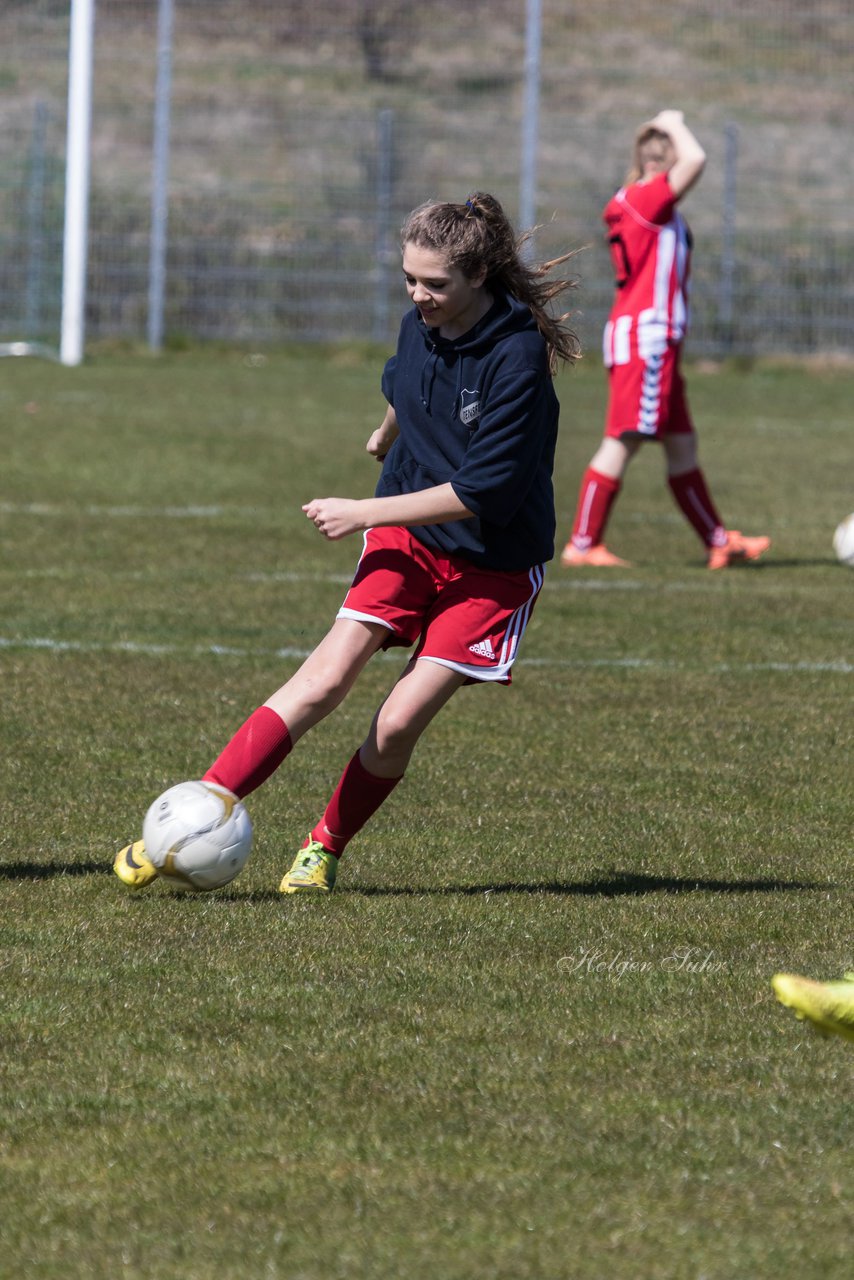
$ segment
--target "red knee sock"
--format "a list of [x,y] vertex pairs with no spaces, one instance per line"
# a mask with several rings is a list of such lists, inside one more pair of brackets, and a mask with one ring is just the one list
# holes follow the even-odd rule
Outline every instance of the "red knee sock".
[[380,778],[368,772],[362,764],[358,750],[346,767],[322,818],[311,833],[311,838],[320,842],[329,851],[340,857],[349,841],[365,824],[381,805],[402,778]]
[[692,471],[668,477],[668,483],[679,507],[706,546],[721,545],[726,544],[726,531],[708,491],[703,473],[698,467]]
[[608,477],[588,466],[581,484],[571,539],[578,550],[585,551],[603,541],[606,525],[614,502],[621,487],[621,480]]
[[241,798],[255,790],[278,768],[292,748],[289,731],[281,717],[268,706],[258,707],[236,733],[217,759],[203,776],[203,780],[213,782],[228,789]]

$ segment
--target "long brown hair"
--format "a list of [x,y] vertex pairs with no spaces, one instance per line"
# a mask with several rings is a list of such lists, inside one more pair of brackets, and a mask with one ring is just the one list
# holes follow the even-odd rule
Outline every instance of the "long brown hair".
[[463,204],[429,201],[415,209],[404,222],[400,236],[401,247],[408,244],[442,253],[450,264],[471,280],[486,270],[485,287],[496,286],[528,306],[546,343],[550,370],[556,372],[559,362],[573,363],[581,354],[579,339],[568,323],[571,313],[553,315],[549,305],[563,293],[577,284],[576,278],[547,279],[550,272],[576,255],[575,250],[541,264],[528,264],[521,251],[532,236],[530,231],[518,238],[499,201],[488,193],[474,192]]

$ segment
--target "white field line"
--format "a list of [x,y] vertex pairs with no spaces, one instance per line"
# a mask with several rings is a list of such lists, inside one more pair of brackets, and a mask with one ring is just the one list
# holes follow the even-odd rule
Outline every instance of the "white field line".
[[75,504],[29,503],[19,504],[4,501],[0,503],[0,514],[46,517],[62,517],[81,514],[98,517],[143,519],[180,518],[213,518],[228,514],[241,515],[252,514],[255,510],[249,507],[197,506],[171,506],[156,508],[126,505],[114,506],[86,505],[81,507]]
[[[271,657],[302,660],[312,651],[307,648],[286,647],[270,649],[253,649],[223,645],[189,646],[149,644],[130,641],[98,642],[57,640],[47,637],[16,638],[0,636],[0,651],[40,650],[55,653],[124,653],[148,656],[198,657],[221,656],[253,659]],[[658,672],[695,670],[690,664],[662,660],[633,658],[607,659],[569,659],[557,657],[529,658],[520,657],[517,661],[519,667],[573,669],[625,669]],[[790,674],[807,673],[854,674],[854,664],[842,661],[830,662],[803,662],[717,663],[703,669],[712,673],[772,672]],[[380,652],[380,658],[399,662],[403,661],[403,652]]]
[[[165,574],[161,568],[136,570],[106,570],[96,567],[86,568],[86,579],[105,579],[111,581],[157,582],[162,583],[168,579],[191,578],[194,583],[207,580],[221,584],[225,581],[268,583],[303,583],[349,585],[352,581],[353,573],[330,573],[283,571],[236,573],[225,577],[211,572],[197,571],[195,566],[183,574]],[[17,578],[79,581],[82,572],[78,566],[62,567],[58,566],[41,569],[7,569],[4,565],[0,570],[0,575]]]
[[[195,656],[274,657],[300,660],[308,656],[309,649],[286,648],[253,650],[219,645],[188,647],[122,642],[107,643],[62,641],[46,637],[20,638],[0,636],[0,650],[39,650],[61,653],[121,652],[145,655]],[[80,506],[45,503],[15,503],[0,501],[0,514],[39,516],[89,515],[97,517],[144,519],[181,519],[214,518],[224,515],[252,515],[253,508],[213,506],[173,506],[158,508],[135,506]],[[645,591],[678,591],[693,588],[695,584],[686,582],[653,583],[616,577],[597,577],[547,578],[543,590]],[[573,669],[629,669],[659,671],[690,670],[690,665],[660,660],[634,659],[605,659],[523,658],[516,660],[522,666]],[[757,672],[854,674],[854,663],[826,662],[716,664],[706,669],[716,673]],[[235,574],[237,580],[265,583],[314,582],[320,584],[349,584],[353,574],[281,571]],[[15,576],[58,579],[79,577],[79,568],[56,567],[43,570],[13,570]],[[143,571],[108,573],[109,577],[139,580],[154,576],[162,577],[162,570],[152,574]],[[393,661],[401,656],[392,652],[380,655]]]
[[[659,594],[665,589],[687,589],[690,584],[668,583],[665,588],[661,584],[614,578],[603,579],[585,576],[570,579],[546,578],[543,588],[545,592],[575,590],[630,592],[654,589]],[[229,581],[265,584],[314,583],[318,585],[350,585],[354,573],[325,573],[314,571],[256,571],[230,575]],[[79,581],[81,574],[78,566],[57,566],[41,569],[0,566],[0,575],[13,578]],[[140,570],[105,570],[94,567],[87,570],[87,578],[121,581],[154,582],[162,583],[166,577],[162,569]],[[220,584],[225,580],[221,574],[205,574],[194,569],[191,575],[194,582],[204,581],[206,576]]]

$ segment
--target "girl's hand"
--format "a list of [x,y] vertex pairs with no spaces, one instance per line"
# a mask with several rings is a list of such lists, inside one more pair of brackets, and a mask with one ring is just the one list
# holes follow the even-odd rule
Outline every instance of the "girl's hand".
[[659,112],[651,122],[652,126],[661,131],[669,134],[673,128],[677,128],[684,123],[684,115],[682,111],[671,109],[667,109]]
[[390,404],[387,408],[382,424],[372,434],[369,438],[366,447],[367,452],[373,456],[379,461],[383,461],[389,449],[399,435],[399,425],[393,408]]
[[363,531],[367,526],[360,514],[362,506],[362,501],[331,497],[312,500],[302,506],[302,510],[323,536],[329,540],[337,540],[359,531]]
[[382,426],[375,430],[369,438],[366,445],[366,451],[382,463],[394,439],[389,439]]

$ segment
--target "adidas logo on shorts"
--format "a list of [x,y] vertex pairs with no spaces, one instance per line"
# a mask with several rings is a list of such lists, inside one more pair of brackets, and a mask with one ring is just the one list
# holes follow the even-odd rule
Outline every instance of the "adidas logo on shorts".
[[469,646],[469,650],[473,653],[479,656],[494,660],[496,656],[488,637],[487,639]]

